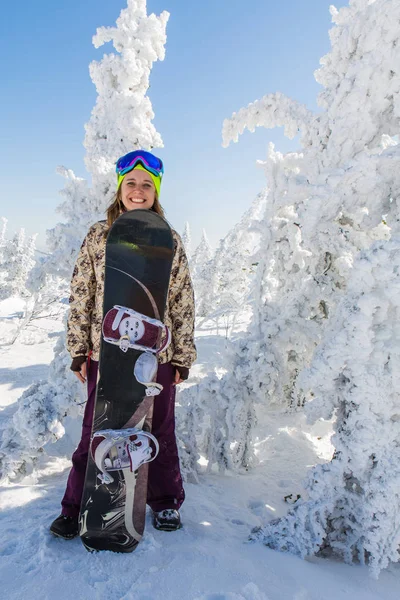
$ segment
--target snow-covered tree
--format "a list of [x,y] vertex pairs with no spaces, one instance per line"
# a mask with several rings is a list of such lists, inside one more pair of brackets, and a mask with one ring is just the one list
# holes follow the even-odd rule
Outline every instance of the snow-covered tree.
[[[117,53],[106,55],[99,61],[93,61],[90,66],[90,74],[98,92],[96,103],[89,122],[86,126],[85,145],[87,152],[85,159],[86,167],[92,178],[91,186],[68,169],[62,167],[58,170],[67,180],[62,195],[66,198],[58,208],[64,220],[48,232],[47,241],[50,255],[41,261],[40,267],[31,276],[31,292],[44,294],[50,276],[62,278],[66,292],[78,250],[89,225],[103,215],[115,191],[115,160],[126,152],[139,148],[149,149],[162,146],[162,139],[152,123],[154,115],[147,93],[151,69],[155,60],[164,60],[166,37],[165,31],[169,15],[165,10],[160,16],[147,15],[146,0],[128,0],[127,7],[121,11],[115,27],[99,28],[92,41],[97,48],[111,40]],[[70,358],[65,348],[65,333],[55,346],[55,357],[50,367],[49,381],[35,384],[24,393],[12,421],[4,433],[0,453],[0,473],[14,477],[25,470],[47,441],[56,439],[63,434],[62,420],[68,414],[76,414],[75,400],[79,397],[76,379],[69,371]],[[42,431],[40,436],[25,437],[26,427],[33,432]]]
[[[336,26],[331,32],[332,52],[321,60],[322,67],[315,75],[324,88],[318,99],[323,112],[316,114],[279,94],[270,95],[242,110],[223,125],[226,144],[246,127],[283,125],[290,138],[300,131],[303,151],[284,156],[270,147],[265,167],[269,188],[264,241],[265,259],[260,265],[257,278],[260,298],[249,333],[245,359],[249,367],[243,380],[260,403],[271,397],[300,404],[315,394],[317,412],[321,417],[332,413],[325,406],[337,407],[336,454],[331,463],[317,468],[310,474],[310,502],[297,507],[287,518],[266,527],[258,535],[266,544],[302,554],[314,553],[325,544],[349,560],[368,556],[374,573],[398,558],[399,532],[398,409],[398,387],[391,383],[391,369],[396,372],[399,341],[392,329],[398,310],[398,246],[380,243],[399,233],[400,148],[396,139],[400,129],[400,78],[396,76],[400,59],[400,4],[394,0],[351,0],[348,8],[330,10]],[[305,375],[317,346],[310,380]],[[383,291],[389,286],[390,301]]]
[[194,280],[198,277],[200,272],[202,272],[205,266],[209,261],[212,257],[213,251],[205,230],[203,228],[202,233],[201,240],[193,254],[191,260],[191,270]]
[[46,270],[63,277],[69,281],[77,253],[89,226],[98,218],[102,218],[115,193],[115,163],[118,158],[129,151],[141,148],[149,149],[162,146],[162,139],[152,123],[154,115],[147,93],[151,69],[154,62],[165,58],[166,27],[169,15],[165,10],[159,17],[146,14],[146,0],[128,0],[127,7],[122,10],[115,27],[100,27],[93,38],[93,44],[97,48],[111,41],[117,53],[106,55],[99,61],[93,61],[90,65],[90,74],[98,94],[89,122],[85,126],[86,131],[84,145],[86,149],[85,164],[92,180],[91,188],[86,180],[78,177],[69,169],[60,166],[58,171],[66,180],[65,188],[61,192],[65,199],[56,210],[63,216],[63,221],[47,232],[47,243],[50,255],[45,262]]
[[399,562],[400,534],[400,386],[398,375],[400,368],[400,237],[387,242],[378,242],[362,253],[353,268],[347,290],[312,361],[310,368],[303,371],[298,382],[304,391],[308,389],[306,409],[309,419],[313,421],[319,418],[330,419],[336,411],[337,419],[333,441],[336,451],[331,463],[316,466],[309,474],[307,486],[310,500],[294,507],[286,517],[272,522],[252,536],[273,548],[306,556],[328,548],[349,562],[368,560],[372,573],[376,575],[391,562]]
[[4,269],[3,270],[4,256],[7,243],[6,233],[8,220],[4,217],[2,217],[2,225],[0,233],[0,297],[3,296],[3,289],[6,273]]
[[0,233],[0,261],[2,261],[2,254],[4,247],[6,243],[6,233],[8,220],[4,217],[1,218],[2,221],[2,225]]
[[207,292],[207,303],[204,307],[201,315],[209,319],[224,319],[227,338],[229,330],[233,330],[236,319],[239,315],[249,311],[249,305],[253,302],[252,293],[254,276],[259,259],[261,231],[262,233],[261,222],[265,212],[267,192],[263,190],[255,199],[240,221],[221,241],[208,268],[211,278]]
[[[322,112],[316,114],[279,93],[269,95],[239,111],[223,126],[224,144],[237,140],[245,128],[284,126],[289,138],[300,133],[301,152],[282,155],[271,144],[263,167],[267,176],[268,198],[262,222],[261,252],[254,280],[253,318],[247,333],[231,344],[222,378],[211,374],[187,392],[196,423],[202,424],[201,403],[196,403],[196,395],[203,394],[205,406],[217,413],[227,402],[236,403],[242,415],[248,414],[246,439],[250,441],[253,416],[247,409],[258,403],[266,408],[273,403],[300,405],[313,398],[307,408],[316,417],[329,417],[337,409],[336,453],[332,462],[312,470],[309,485],[310,501],[295,508],[289,516],[260,530],[257,537],[270,546],[307,555],[326,545],[350,560],[368,557],[374,573],[399,557],[399,390],[393,379],[398,371],[399,340],[396,326],[400,301],[398,291],[399,253],[398,238],[386,241],[399,233],[400,147],[397,140],[400,128],[400,79],[397,75],[400,62],[400,4],[394,0],[351,0],[348,8],[330,10],[336,26],[330,33],[333,49],[322,61],[316,77],[324,88],[318,99]],[[189,438],[189,460],[197,448]],[[221,444],[216,433],[213,439],[220,455]],[[207,394],[222,403],[215,408]],[[251,459],[253,446],[249,445],[245,457]]]
[[210,264],[213,252],[206,233],[204,229],[203,230],[200,242],[193,254],[190,261],[190,269],[195,293],[196,307],[196,314],[201,317],[207,313],[208,305],[208,301],[210,290],[210,285],[212,278],[211,266]]
[[190,227],[188,222],[186,222],[183,234],[182,235],[182,242],[183,242],[187,258],[190,262],[192,255],[192,249],[191,236]]
[[[243,386],[242,379],[243,370],[248,368],[237,349],[237,345],[227,338],[224,351],[226,364],[231,371],[218,370],[210,363],[208,374],[198,382],[180,392],[177,410],[177,434],[180,447],[180,456],[182,468],[188,480],[196,479],[198,467],[197,459],[200,455],[207,460],[209,471],[215,466],[220,470],[240,471],[254,465],[256,461],[253,444],[253,432],[256,422],[254,404],[248,390]],[[203,299],[208,297],[208,307],[212,306],[215,313],[206,313],[208,318],[236,315],[241,311],[249,310],[255,265],[260,251],[261,221],[265,209],[266,192],[259,194],[241,220],[222,240],[213,258],[206,263],[207,272],[203,272],[203,277],[208,279],[208,287],[203,290]]]
[[[40,271],[40,267],[36,267],[41,260],[36,258],[36,234],[25,240],[25,232],[23,228],[10,240],[5,237],[7,223],[7,219],[3,218],[3,226],[0,236],[0,300],[12,297],[17,297],[24,300],[24,308],[20,312],[14,327],[11,331],[11,335],[2,340],[4,345],[13,344],[28,329],[41,329],[37,324],[38,320],[47,317],[59,317],[64,310],[60,302],[62,291],[59,287],[59,279],[51,276],[45,278],[50,282],[40,293],[32,292],[31,279],[34,273]],[[29,335],[23,339],[34,340],[36,336]]]
[[20,229],[11,240],[5,240],[5,234],[6,220],[3,226],[1,250],[2,260],[0,268],[3,274],[2,279],[2,283],[0,295],[0,299],[4,299],[13,296],[18,296],[26,298],[30,295],[27,289],[26,284],[28,275],[35,263],[34,259],[36,235],[32,236],[27,240],[26,239],[24,227]]
[[398,169],[396,165],[396,135],[399,130],[399,93],[400,79],[394,76],[399,55],[398,30],[394,26],[400,8],[396,2],[357,0],[339,11],[331,9],[336,26],[331,32],[332,52],[321,60],[322,67],[315,75],[324,88],[319,97],[322,113],[314,113],[281,94],[271,94],[241,110],[223,125],[224,145],[236,140],[244,128],[284,126],[286,135],[293,138],[299,131],[302,152],[283,155],[270,146],[264,166],[269,190],[261,245],[264,254],[257,271],[253,321],[246,341],[250,370],[246,377],[255,399],[261,402],[301,403],[301,399],[293,395],[297,374],[308,364],[329,320],[345,290],[355,256],[375,240],[388,238],[395,222],[396,195],[398,188]]
[[241,376],[243,371],[248,365],[242,363],[235,347],[227,339],[225,349],[226,364],[234,365],[235,378],[229,375],[224,369],[217,371],[211,364],[208,374],[198,382],[179,393],[177,412],[177,434],[180,451],[181,466],[187,480],[196,480],[199,467],[197,460],[201,456],[207,460],[209,472],[214,466],[222,473],[226,471],[241,472],[258,464],[254,448],[253,432],[257,422],[255,408],[248,390],[242,385]]
[[115,191],[115,163],[117,158],[130,151],[140,148],[149,149],[164,146],[161,137],[152,123],[154,115],[150,99],[147,95],[151,70],[154,62],[165,59],[166,29],[169,13],[164,10],[159,17],[153,14],[147,15],[147,0],[128,0],[126,9],[122,10],[115,27],[102,27],[98,29],[92,43],[97,48],[111,41],[118,54],[105,55],[101,61],[93,61],[90,66],[90,75],[96,87],[98,95],[89,123],[85,126],[86,132],[84,144],[87,151],[85,159],[86,168],[92,175],[93,194],[100,199],[100,209],[104,211]]

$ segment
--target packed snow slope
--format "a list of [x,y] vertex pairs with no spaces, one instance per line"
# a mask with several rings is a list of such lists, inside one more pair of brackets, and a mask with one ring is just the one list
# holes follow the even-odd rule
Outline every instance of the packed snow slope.
[[[55,538],[48,531],[49,523],[58,515],[70,464],[70,457],[78,438],[80,425],[77,420],[68,424],[69,436],[47,447],[36,472],[21,483],[4,485],[0,492],[0,565],[1,597],[8,600],[97,599],[118,600],[339,600],[398,600],[400,587],[400,564],[382,572],[377,582],[371,578],[366,567],[350,566],[331,560],[316,558],[305,560],[268,549],[261,545],[246,542],[251,529],[285,513],[288,507],[282,498],[291,493],[303,493],[301,482],[310,465],[329,459],[332,448],[330,444],[331,424],[320,422],[312,428],[305,424],[304,415],[272,412],[259,423],[257,448],[260,465],[248,473],[233,476],[214,473],[200,476],[200,484],[186,484],[187,499],[182,509],[183,529],[175,533],[156,532],[152,527],[149,513],[143,543],[130,555],[103,553],[89,554],[78,539],[67,541]],[[0,347],[0,430],[4,427],[14,411],[17,399],[34,380],[44,378],[52,358],[53,336],[41,336],[42,343],[17,343]],[[199,360],[193,371],[194,376],[204,368],[207,361],[224,353],[224,338],[213,335],[198,338]],[[4,326],[4,314],[0,326]]]

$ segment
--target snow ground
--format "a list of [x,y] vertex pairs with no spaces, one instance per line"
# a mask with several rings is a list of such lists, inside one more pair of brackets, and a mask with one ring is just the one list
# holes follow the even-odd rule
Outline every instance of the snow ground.
[[[21,483],[4,486],[0,493],[0,565],[1,597],[10,600],[90,599],[125,600],[298,600],[397,600],[400,596],[400,564],[395,565],[381,574],[378,581],[372,580],[366,567],[346,565],[336,561],[316,558],[302,560],[246,541],[251,528],[285,513],[287,507],[282,497],[290,493],[302,493],[301,481],[309,466],[330,456],[330,425],[322,422],[313,428],[306,425],[302,416],[271,413],[267,421],[260,424],[258,447],[260,466],[249,473],[238,476],[203,475],[199,484],[186,484],[187,499],[182,509],[183,529],[175,533],[156,532],[152,527],[149,513],[145,535],[138,549],[131,555],[104,553],[88,554],[78,538],[68,542],[55,538],[48,531],[49,524],[58,514],[79,424],[67,428],[72,435],[47,448],[35,476],[28,477]],[[0,347],[0,430],[11,416],[17,399],[32,381],[45,377],[51,357],[54,338],[35,345],[16,344]],[[219,354],[224,346],[205,334],[199,341],[199,372],[205,368],[205,354],[209,359],[211,345]]]

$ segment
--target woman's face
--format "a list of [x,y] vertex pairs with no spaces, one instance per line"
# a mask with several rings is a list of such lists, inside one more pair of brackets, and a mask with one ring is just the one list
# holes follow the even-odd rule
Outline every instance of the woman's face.
[[121,185],[121,190],[122,202],[127,211],[138,209],[151,209],[155,200],[155,186],[149,174],[145,171],[134,169],[126,174]]

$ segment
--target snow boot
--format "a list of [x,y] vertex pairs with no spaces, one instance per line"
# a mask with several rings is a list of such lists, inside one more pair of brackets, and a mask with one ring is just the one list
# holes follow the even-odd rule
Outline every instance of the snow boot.
[[159,512],[153,512],[153,524],[156,529],[164,531],[175,531],[181,528],[181,522],[180,515],[178,511],[174,509],[166,509]]
[[71,539],[77,536],[79,531],[78,522],[78,517],[72,517],[61,515],[54,520],[50,527],[50,531],[56,536],[61,537],[65,539]]

